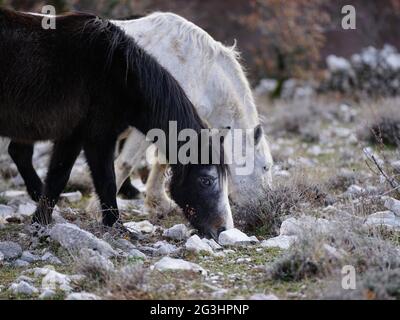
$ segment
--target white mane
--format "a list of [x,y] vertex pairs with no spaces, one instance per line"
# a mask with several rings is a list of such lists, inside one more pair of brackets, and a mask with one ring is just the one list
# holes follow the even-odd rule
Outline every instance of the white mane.
[[173,28],[179,35],[183,39],[187,39],[199,50],[203,53],[203,55],[211,59],[215,59],[220,55],[222,55],[237,62],[240,55],[236,48],[236,40],[232,47],[224,46],[222,43],[215,40],[205,31],[196,25],[180,16],[173,13],[156,12],[145,17],[152,21],[153,25],[168,31]]

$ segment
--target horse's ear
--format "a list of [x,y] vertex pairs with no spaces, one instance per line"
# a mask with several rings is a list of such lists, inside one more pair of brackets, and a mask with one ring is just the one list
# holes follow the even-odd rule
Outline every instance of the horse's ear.
[[254,130],[254,145],[257,146],[260,142],[263,134],[263,130],[260,124],[256,126]]

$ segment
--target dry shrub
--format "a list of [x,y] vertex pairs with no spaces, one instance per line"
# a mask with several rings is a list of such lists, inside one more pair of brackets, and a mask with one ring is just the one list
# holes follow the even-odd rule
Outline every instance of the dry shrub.
[[[327,232],[304,230],[303,234],[293,246],[280,258],[267,268],[267,273],[268,277],[276,280],[289,281],[298,281],[310,278],[340,276],[343,265],[350,265],[354,266],[358,277],[364,281],[365,286],[369,285],[371,289],[377,290],[377,294],[383,290],[379,285],[378,277],[373,276],[391,272],[396,273],[400,266],[400,259],[397,248],[391,243],[381,239],[379,234],[369,231],[362,226],[362,220],[352,218],[345,221],[332,223],[331,229]],[[334,254],[330,251],[326,249],[327,245],[336,249]],[[332,290],[325,294],[327,297],[332,294]],[[390,292],[396,292],[396,290],[391,287]],[[341,279],[335,282],[341,283]]]
[[320,277],[327,276],[331,271],[331,267],[329,258],[326,255],[322,246],[322,243],[310,238],[304,238],[292,246],[287,253],[286,253],[269,267],[267,269],[267,276],[273,280],[290,281],[298,281],[318,276]]
[[101,255],[97,252],[89,249],[82,249],[80,252],[79,257],[75,259],[75,267],[78,273],[85,275],[90,281],[95,282],[99,284],[103,284],[109,281],[115,271],[113,263]]
[[236,224],[242,229],[248,232],[252,232],[263,237],[269,237],[277,235],[279,232],[280,225],[284,216],[301,213],[303,207],[317,207],[325,204],[328,196],[323,184],[319,182],[310,175],[299,172],[294,172],[291,177],[287,179],[279,178],[274,181],[272,189],[264,189],[250,202],[240,206],[233,206],[233,212]]
[[342,279],[336,279],[336,281],[331,281],[323,293],[323,298],[326,299],[338,300],[342,299],[349,300],[391,300],[393,299],[400,300],[400,268],[395,269],[379,270],[372,269],[367,271],[364,275],[356,279],[356,288],[353,290],[344,290],[340,284]]
[[400,114],[398,110],[400,102],[400,98],[396,98],[392,99],[388,99],[380,100],[370,105],[365,106],[366,111],[364,116],[365,118],[365,123],[358,133],[360,138],[374,144],[398,147],[400,146]]
[[342,170],[336,171],[330,176],[326,183],[327,187],[331,190],[337,190],[343,192],[347,190],[350,186],[356,184],[358,178],[356,172],[349,170],[345,169],[347,170]]
[[260,236],[271,237],[278,234],[282,216],[291,212],[294,207],[296,207],[300,200],[299,194],[288,185],[279,185],[274,188],[274,190],[263,190],[262,195],[258,197],[246,204],[241,206],[234,206],[233,211],[236,222],[239,227],[247,232],[253,232]]
[[75,260],[75,268],[77,272],[86,276],[87,281],[86,285],[88,290],[110,299],[141,299],[146,297],[146,293],[144,287],[146,280],[146,272],[142,265],[138,263],[134,264],[125,264],[130,261],[120,262],[121,266],[117,269],[112,262],[93,250],[83,249]]
[[145,299],[147,295],[145,288],[145,286],[147,279],[145,270],[141,264],[136,264],[134,265],[126,265],[116,272],[113,275],[106,284],[106,289],[107,289],[109,298],[121,300],[122,299],[132,300],[133,299]]

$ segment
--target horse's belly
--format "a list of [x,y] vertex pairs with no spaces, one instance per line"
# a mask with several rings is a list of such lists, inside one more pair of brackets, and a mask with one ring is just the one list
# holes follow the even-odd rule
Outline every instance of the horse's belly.
[[0,112],[0,136],[7,137],[14,140],[22,142],[29,142],[51,140],[53,141],[70,136],[76,129],[76,125],[67,119],[63,119],[60,117],[45,115],[39,115],[32,117],[21,115],[19,117],[17,113],[11,116],[5,115]]

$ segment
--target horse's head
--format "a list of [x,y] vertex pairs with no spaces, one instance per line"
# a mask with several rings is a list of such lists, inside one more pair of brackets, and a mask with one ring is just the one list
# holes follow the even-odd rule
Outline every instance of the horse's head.
[[[183,166],[172,166],[172,176],[170,184],[170,192],[173,200],[180,206],[190,223],[203,234],[208,237],[217,239],[220,232],[233,228],[233,222],[231,210],[228,197],[227,178],[227,167],[224,165],[190,165]],[[180,172],[182,170],[186,171],[184,173]]]
[[[242,146],[246,145],[252,147],[245,152],[245,156],[241,157],[236,157],[230,166],[231,178],[231,182],[229,185],[229,191],[231,199],[238,205],[245,204],[257,197],[257,193],[271,187],[272,183],[272,176],[271,172],[273,161],[268,143],[261,126],[257,125],[254,129],[247,132],[243,138]],[[238,143],[233,137],[233,142],[234,145]]]

